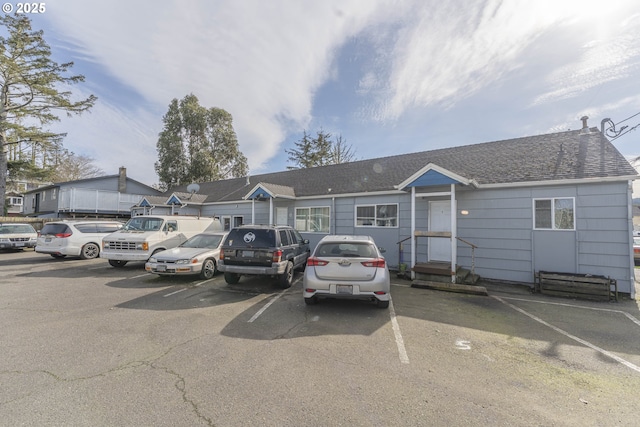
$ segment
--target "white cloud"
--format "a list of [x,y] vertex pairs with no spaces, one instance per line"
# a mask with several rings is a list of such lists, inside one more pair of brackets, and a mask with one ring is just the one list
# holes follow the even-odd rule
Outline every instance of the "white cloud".
[[380,6],[374,1],[335,1],[305,2],[248,0],[223,2],[179,1],[158,3],[154,1],[116,1],[92,3],[69,0],[58,5],[52,16],[58,26],[111,74],[134,88],[146,98],[158,105],[168,106],[170,100],[194,93],[203,105],[223,108],[232,114],[242,151],[248,156],[252,168],[258,168],[276,152],[285,135],[283,121],[303,126],[310,120],[314,93],[329,75],[334,57],[341,44],[365,25]]

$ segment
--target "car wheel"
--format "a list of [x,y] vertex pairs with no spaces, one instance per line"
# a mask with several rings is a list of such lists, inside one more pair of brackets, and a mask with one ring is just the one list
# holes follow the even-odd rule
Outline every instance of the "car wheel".
[[307,306],[308,305],[314,305],[318,303],[318,298],[315,296],[307,298],[305,296],[304,301]]
[[203,262],[202,269],[200,274],[203,279],[207,280],[213,278],[217,271],[215,259],[209,258]]
[[278,279],[280,287],[285,289],[291,287],[291,286],[293,282],[293,266],[292,262],[288,262],[285,268],[285,269],[284,273],[280,275]]
[[53,258],[60,259],[64,258],[67,255],[55,254],[50,254]]
[[240,276],[239,274],[235,273],[226,273],[225,271],[224,276],[226,283],[231,284],[236,284],[239,282]]
[[88,243],[83,246],[81,250],[80,257],[83,259],[94,259],[98,257],[100,252],[99,246],[94,243]]
[[378,300],[377,303],[377,307],[380,308],[385,309],[389,307],[389,301],[384,301]]
[[125,266],[127,263],[127,261],[117,260],[109,260],[109,264],[114,267],[120,268]]

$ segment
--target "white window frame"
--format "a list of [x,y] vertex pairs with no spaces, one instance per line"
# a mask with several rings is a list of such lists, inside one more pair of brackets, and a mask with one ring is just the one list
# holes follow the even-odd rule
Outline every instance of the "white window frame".
[[[576,214],[575,197],[566,197],[560,196],[558,197],[534,198],[532,203],[533,217],[533,230],[558,231],[576,231]],[[573,214],[573,221],[572,228],[557,228],[556,223],[556,200],[571,200],[571,207]],[[536,227],[536,201],[550,201],[551,205],[551,228]]]
[[[311,233],[326,234],[330,234],[331,230],[331,210],[330,206],[311,206],[307,207],[295,207],[295,218],[294,222],[296,230],[300,232]],[[326,209],[327,213],[326,217],[327,219],[326,230],[313,230],[309,227],[311,216],[311,209]],[[304,229],[298,227],[298,217],[299,211],[307,210],[307,217],[305,220],[305,225]]]
[[[399,203],[379,203],[377,204],[362,204],[354,206],[354,226],[361,228],[399,228]],[[395,206],[396,208],[395,225],[378,225],[378,220],[383,220],[386,218],[378,218],[378,208],[381,206]],[[358,224],[359,217],[358,216],[358,208],[363,208],[365,207],[373,207],[374,211],[373,224],[369,225]]]
[[9,198],[9,204],[13,206],[22,206],[23,204],[23,198],[21,197],[13,197],[13,196]]

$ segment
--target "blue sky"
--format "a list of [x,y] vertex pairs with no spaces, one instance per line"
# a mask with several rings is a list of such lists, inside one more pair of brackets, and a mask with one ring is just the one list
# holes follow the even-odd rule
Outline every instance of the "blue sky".
[[[589,116],[589,125],[598,127],[605,117],[618,123],[640,111],[640,5],[637,1],[544,1],[318,0],[247,0],[107,1],[57,0],[46,3],[46,12],[31,16],[34,29],[42,29],[57,62],[75,61],[73,72],[83,74],[87,82],[73,87],[78,96],[96,95],[99,99],[91,113],[62,119],[52,129],[69,133],[63,144],[72,151],[92,157],[108,175],[125,166],[130,177],[150,185],[158,182],[153,165],[157,158],[156,143],[170,100],[194,93],[203,106],[223,108],[232,114],[241,151],[247,156],[252,174],[284,170],[289,164],[284,151],[300,139],[304,130],[313,135],[320,128],[346,141],[362,159],[581,128],[580,116]],[[640,132],[634,130],[614,141],[614,145],[626,156],[640,156]],[[640,122],[639,116],[624,123],[631,128]]]

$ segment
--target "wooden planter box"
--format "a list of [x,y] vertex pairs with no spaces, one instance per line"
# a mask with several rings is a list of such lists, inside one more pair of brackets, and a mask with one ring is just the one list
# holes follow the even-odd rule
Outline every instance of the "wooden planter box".
[[612,299],[618,300],[617,281],[608,277],[585,274],[546,272],[541,271],[537,273],[536,291],[545,294],[572,298],[576,298],[600,301],[609,301]]

